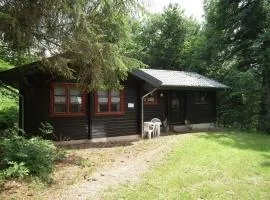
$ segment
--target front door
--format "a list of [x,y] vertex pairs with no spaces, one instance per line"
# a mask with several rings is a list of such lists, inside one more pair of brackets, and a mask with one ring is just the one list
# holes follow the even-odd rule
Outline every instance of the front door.
[[170,118],[170,123],[173,124],[184,124],[185,116],[185,93],[183,92],[172,92],[169,104]]

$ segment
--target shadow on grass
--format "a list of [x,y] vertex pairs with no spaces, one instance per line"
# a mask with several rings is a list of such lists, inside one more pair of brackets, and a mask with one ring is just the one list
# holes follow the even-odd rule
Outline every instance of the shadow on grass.
[[224,131],[220,132],[210,132],[203,135],[198,136],[202,138],[216,142],[223,145],[232,147],[234,148],[251,150],[258,151],[266,153],[270,153],[270,135],[259,133],[250,133],[235,131]]
[[262,154],[266,159],[267,160],[263,162],[262,161],[261,166],[266,167],[270,167],[270,155],[266,154]]

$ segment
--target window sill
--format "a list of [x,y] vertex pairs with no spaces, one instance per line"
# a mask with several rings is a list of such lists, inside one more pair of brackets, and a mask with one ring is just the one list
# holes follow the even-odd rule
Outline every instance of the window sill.
[[157,103],[144,103],[144,106],[159,106],[161,104]]
[[95,116],[120,116],[124,115],[124,112],[114,112],[116,113],[110,112],[105,112],[107,113],[103,112],[105,113],[94,113]]
[[74,114],[76,113],[72,114],[70,113],[66,114],[62,113],[64,114],[57,114],[53,113],[55,114],[50,114],[50,117],[83,117],[87,115],[84,113],[78,113]]

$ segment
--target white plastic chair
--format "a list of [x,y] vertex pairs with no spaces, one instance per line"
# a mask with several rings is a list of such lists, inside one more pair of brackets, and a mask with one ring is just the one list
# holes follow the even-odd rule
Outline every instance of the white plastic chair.
[[154,126],[153,134],[154,136],[158,136],[159,138],[160,134],[160,125],[162,124],[160,119],[156,118],[154,118],[151,120],[151,124],[152,122]]
[[153,133],[154,135],[154,124],[151,122],[144,122],[144,134],[147,134],[147,136],[150,140]]

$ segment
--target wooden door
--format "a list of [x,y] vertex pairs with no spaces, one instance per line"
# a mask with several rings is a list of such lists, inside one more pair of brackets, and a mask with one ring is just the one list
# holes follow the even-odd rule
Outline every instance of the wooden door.
[[185,93],[183,92],[172,92],[171,95],[171,97],[169,101],[170,121],[171,124],[184,124],[185,116]]

